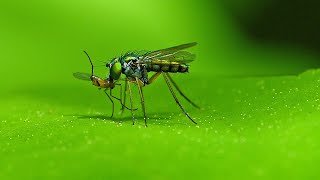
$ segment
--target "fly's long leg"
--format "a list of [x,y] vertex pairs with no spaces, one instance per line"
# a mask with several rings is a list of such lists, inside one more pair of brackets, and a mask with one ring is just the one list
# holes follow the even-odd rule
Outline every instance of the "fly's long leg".
[[[120,104],[125,108],[129,110],[131,110],[131,109],[126,106],[123,104],[122,103],[122,99],[120,98],[118,98],[112,95],[112,89],[110,89],[110,96],[115,99],[118,100],[119,100]],[[120,93],[122,93],[121,90],[121,84],[117,84],[115,85],[120,85]],[[133,109],[133,110],[137,110],[138,109]]]
[[160,74],[161,76],[161,72],[156,72],[156,73],[152,75],[148,81],[148,84],[150,84],[156,80],[159,76]]
[[190,104],[199,109],[200,109],[200,107],[191,101],[189,98],[185,96],[183,92],[182,92],[178,86],[169,74],[170,73],[165,73],[171,82],[182,97],[184,97]]
[[[114,98],[115,99],[119,100],[121,103],[121,95],[120,98],[118,98],[112,95],[112,89],[110,89],[110,96]],[[120,85],[120,93],[121,91],[121,85],[120,84],[116,84],[116,85]]]
[[113,117],[114,113],[114,103],[112,99],[106,91],[107,89],[104,90],[105,93],[112,103],[112,112],[111,119]]
[[147,122],[145,109],[145,105],[143,93],[142,88],[139,82],[139,80],[136,76],[136,80],[139,91],[141,102],[142,107],[144,115],[145,126],[147,127]]
[[132,118],[132,122],[134,126],[134,118],[133,107],[132,94],[131,90],[130,83],[131,82],[127,81],[129,91],[130,101],[131,112]]
[[125,83],[124,96],[121,110],[121,116],[123,114],[125,105],[126,103],[126,98],[128,83],[126,79]]
[[189,115],[182,106],[176,96],[170,84],[167,75],[166,77],[166,73],[164,73],[163,76],[170,91],[173,96],[173,98],[174,98],[176,102],[184,113],[193,123],[197,124]]
[[122,106],[121,109],[123,108],[122,101],[122,85],[120,84],[115,84],[119,86],[120,86],[120,102]]

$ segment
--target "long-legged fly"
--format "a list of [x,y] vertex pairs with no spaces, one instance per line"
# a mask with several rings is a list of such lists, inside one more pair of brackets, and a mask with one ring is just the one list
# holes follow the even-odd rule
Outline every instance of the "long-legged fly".
[[[113,59],[109,62],[111,63],[106,63],[106,67],[110,69],[109,74],[107,78],[107,85],[112,86],[113,81],[119,80],[122,73],[126,76],[125,81],[125,87],[124,100],[122,104],[122,113],[125,107],[126,93],[128,89],[130,97],[130,106],[132,117],[132,122],[134,125],[134,119],[132,98],[131,83],[136,84],[138,88],[141,101],[142,108],[144,116],[145,125],[147,126],[147,122],[143,92],[142,87],[149,85],[155,81],[160,75],[163,75],[165,81],[174,99],[183,112],[193,123],[197,124],[190,116],[185,110],[178,99],[172,87],[172,84],[178,92],[184,98],[192,105],[197,108],[200,108],[194,103],[183,93],[175,82],[170,75],[170,73],[184,73],[188,72],[189,68],[188,63],[192,62],[195,58],[195,55],[189,52],[185,51],[185,49],[195,46],[197,43],[193,42],[172,47],[154,51],[149,51],[145,52],[140,51],[136,52],[128,52],[121,56]],[[154,71],[154,73],[149,79],[149,73]]]

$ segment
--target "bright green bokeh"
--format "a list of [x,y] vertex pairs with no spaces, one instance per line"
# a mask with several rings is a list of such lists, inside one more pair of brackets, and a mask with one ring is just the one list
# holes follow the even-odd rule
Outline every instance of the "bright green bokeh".
[[[275,45],[259,45],[248,40],[233,21],[220,1],[163,0],[159,1],[136,0],[92,1],[48,1],[33,0],[29,1],[0,1],[1,74],[2,79],[0,125],[0,179],[20,178],[97,178],[101,179],[120,178],[176,179],[213,177],[237,179],[242,178],[313,178],[318,175],[316,163],[319,159],[318,129],[319,107],[319,72],[311,71],[299,76],[258,77],[254,78],[228,78],[219,76],[233,76],[283,74],[297,74],[313,66],[316,57],[306,51],[279,44]],[[130,113],[126,112],[122,118],[118,113],[114,119],[108,118],[111,106],[102,91],[98,91],[90,82],[80,81],[72,77],[72,73],[77,71],[90,72],[90,65],[82,50],[87,50],[96,65],[103,65],[103,62],[126,51],[143,49],[154,50],[193,41],[200,43],[190,51],[197,53],[197,59],[190,65],[190,73],[173,75],[183,91],[204,109],[198,111],[182,100],[188,112],[200,124],[196,127],[184,116],[173,100],[162,78],[154,84],[144,88],[150,128],[144,129],[136,87],[135,91],[135,106],[140,109],[136,112],[138,123],[132,127]],[[242,7],[237,6],[239,13],[254,9],[255,2],[247,0]],[[103,67],[96,67],[98,75],[103,77],[107,73]]]
[[[197,41],[200,45],[195,49],[198,56],[197,62],[192,64],[192,73],[205,74],[209,76],[220,75],[285,74],[292,74],[300,72],[312,66],[312,60],[316,58],[301,51],[291,50],[283,45],[259,45],[248,42],[236,25],[232,23],[230,18],[219,1],[164,1],[131,0],[108,1],[46,1],[32,0],[30,1],[0,1],[1,31],[0,35],[1,41],[1,75],[6,77],[9,73],[12,78],[23,78],[23,85],[37,85],[38,83],[57,84],[74,82],[69,72],[78,71],[89,71],[85,56],[82,52],[84,48],[97,62],[105,61],[126,51],[140,49],[152,50],[171,46],[188,42]],[[15,86],[11,79],[6,78],[10,85]],[[247,7],[252,7],[249,0]],[[308,59],[301,62],[301,58]]]

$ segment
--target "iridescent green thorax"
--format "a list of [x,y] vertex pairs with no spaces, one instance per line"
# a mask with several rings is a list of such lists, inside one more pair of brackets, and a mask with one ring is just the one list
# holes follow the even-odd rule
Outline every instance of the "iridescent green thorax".
[[121,73],[125,74],[127,77],[128,78],[133,78],[138,77],[139,79],[144,78],[145,78],[146,74],[143,71],[143,67],[138,64],[137,62],[139,59],[144,53],[140,52],[128,52],[118,58],[113,58],[108,65],[109,69],[110,67],[109,79],[111,79],[116,80],[120,78]]
[[123,56],[122,54],[119,58],[120,63],[123,65],[125,63],[129,63],[131,61],[135,61],[140,60],[138,59],[147,53],[147,51],[128,51],[130,52],[126,52]]
[[137,78],[141,80],[142,82],[147,83],[148,81],[148,73],[145,67],[145,64],[141,63],[140,61],[144,54],[141,50],[140,52],[128,52],[120,57],[119,60],[121,62],[122,68],[122,73],[125,74],[128,79],[133,79]]

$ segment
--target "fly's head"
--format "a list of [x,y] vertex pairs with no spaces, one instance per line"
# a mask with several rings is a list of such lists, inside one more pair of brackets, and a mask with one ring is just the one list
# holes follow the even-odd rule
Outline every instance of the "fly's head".
[[110,71],[108,79],[108,81],[118,80],[120,77],[122,71],[122,67],[121,63],[120,63],[118,58],[115,58],[111,60],[111,62],[106,64],[107,69],[109,66]]

